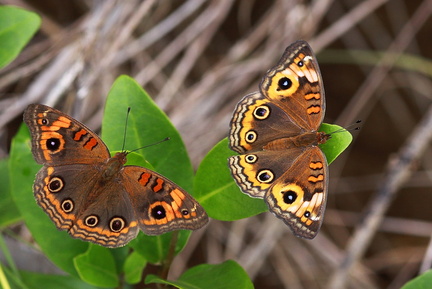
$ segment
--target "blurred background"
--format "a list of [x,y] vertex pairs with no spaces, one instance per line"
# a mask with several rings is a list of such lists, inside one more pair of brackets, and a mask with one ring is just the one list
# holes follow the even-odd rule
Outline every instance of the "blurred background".
[[15,61],[0,72],[0,157],[7,157],[11,140],[22,120],[22,112],[29,103],[43,103],[57,108],[84,122],[92,129],[99,131],[106,96],[114,80],[122,73],[134,77],[168,115],[183,137],[195,168],[210,149],[228,133],[228,126],[235,104],[246,94],[257,90],[261,77],[281,56],[286,46],[298,39],[307,40],[317,54],[325,86],[327,106],[325,122],[347,126],[361,118],[361,130],[353,132],[354,142],[330,167],[330,189],[324,224],[318,237],[310,242],[296,238],[284,224],[269,213],[235,222],[212,221],[206,229],[194,233],[188,246],[175,260],[169,278],[175,278],[188,267],[201,263],[216,263],[233,258],[245,268],[257,288],[396,288],[432,266],[432,234],[432,152],[429,146],[432,130],[432,111],[431,107],[432,75],[432,0],[329,0],[311,1],[289,0],[260,1],[248,0],[190,0],[186,1],[154,0],[103,1],[79,0],[62,1],[50,0],[1,0],[0,4],[16,5],[38,13],[42,18],[42,28]]

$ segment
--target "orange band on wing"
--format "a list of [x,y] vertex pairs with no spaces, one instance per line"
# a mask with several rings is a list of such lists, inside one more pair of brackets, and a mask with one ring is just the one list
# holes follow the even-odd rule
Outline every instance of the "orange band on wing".
[[138,181],[138,182],[144,186],[146,186],[148,183],[152,175],[149,173],[145,173],[141,174],[141,175]]
[[81,131],[76,132],[73,139],[76,141],[80,141],[82,137],[86,135],[87,133],[87,131],[83,129],[79,130]]
[[153,187],[153,191],[156,192],[160,191],[163,188],[164,180],[160,178],[157,178],[156,181],[157,184]]
[[94,138],[90,138],[85,144],[83,147],[86,149],[91,151],[98,144],[98,141]]
[[317,176],[309,176],[308,181],[314,183],[320,182],[324,180],[324,176],[321,174]]
[[321,97],[320,93],[309,93],[307,94],[303,97],[307,100],[315,99],[317,100],[321,99]]
[[323,167],[323,166],[322,162],[311,162],[309,165],[309,166],[312,170],[316,170],[324,168]]
[[321,112],[321,107],[319,106],[311,106],[307,109],[307,113],[310,114],[317,114]]

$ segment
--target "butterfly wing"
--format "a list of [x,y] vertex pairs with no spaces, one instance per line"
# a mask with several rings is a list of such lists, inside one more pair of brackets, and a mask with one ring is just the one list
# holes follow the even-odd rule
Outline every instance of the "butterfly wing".
[[287,47],[278,64],[269,70],[264,77],[260,85],[260,92],[273,103],[278,106],[291,117],[296,124],[307,131],[317,131],[323,120],[325,112],[325,96],[321,74],[316,58],[311,48],[307,42],[300,40]]
[[295,160],[295,156],[302,154],[302,148],[293,148],[289,151],[264,151],[250,152],[247,154],[233,156],[229,158],[229,165],[234,179],[243,192],[248,194],[252,197],[263,198],[274,182],[276,182],[291,166]]
[[278,106],[274,104],[266,97],[260,93],[256,92],[245,96],[236,106],[230,125],[230,130],[229,137],[231,149],[241,154],[248,152],[252,152],[260,150],[268,143],[276,139],[298,135],[303,130],[293,120],[291,117]]
[[73,237],[108,247],[116,247],[123,246],[136,237],[139,229],[132,205],[125,187],[119,182],[102,183],[100,177],[101,171],[93,166],[85,164],[74,164],[76,165],[58,166],[52,167],[44,166],[37,174],[33,189],[37,203],[41,206],[55,224],[58,229],[67,231]]
[[159,235],[170,231],[183,229],[194,230],[201,228],[208,222],[208,217],[201,205],[189,194],[171,181],[165,177],[153,171],[137,166],[125,166],[123,175],[125,186],[129,189],[129,193],[141,230],[148,235]]
[[99,137],[83,124],[67,115],[57,110],[47,106],[39,104],[30,104],[24,112],[24,121],[30,129],[32,140],[32,152],[35,159],[38,163],[43,164],[55,165],[62,164],[91,163],[104,160],[110,157],[109,152],[106,146]]
[[292,164],[288,170],[281,176],[273,182],[271,187],[267,190],[264,198],[269,207],[270,211],[285,222],[291,229],[296,236],[311,239],[315,237],[321,226],[327,198],[328,180],[328,167],[325,155],[318,147],[308,147]]
[[229,164],[235,180],[242,191],[253,197],[264,198],[271,212],[284,221],[298,237],[313,239],[320,228],[327,197],[326,195],[328,183],[328,168],[325,156],[318,147],[306,147],[302,148],[294,148],[282,151],[260,151],[243,155],[229,157]]

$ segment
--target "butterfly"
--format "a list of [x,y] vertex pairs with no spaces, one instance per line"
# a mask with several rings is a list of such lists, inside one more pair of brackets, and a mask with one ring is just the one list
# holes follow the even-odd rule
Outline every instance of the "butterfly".
[[146,235],[157,235],[180,229],[196,230],[204,226],[209,221],[205,211],[191,195],[167,178],[151,170],[137,166],[125,166],[128,153],[123,151],[111,157],[108,148],[99,137],[82,123],[56,109],[40,104],[30,104],[24,112],[24,121],[30,129],[32,141],[32,152],[35,160],[43,166],[36,175],[33,188],[36,201],[54,223],[59,230],[65,230],[73,237],[111,248],[123,246],[136,237],[140,228]]
[[325,115],[325,97],[322,78],[316,58],[309,44],[304,41],[298,41],[287,47],[278,63],[265,74],[259,86],[259,91],[247,95],[237,104],[230,123],[229,140],[230,148],[240,154],[229,158],[229,168],[235,181],[242,191],[252,197],[264,199],[270,211],[287,224],[296,236],[311,239],[315,237],[321,227],[328,191],[328,164],[325,155],[318,145],[324,143],[330,138],[329,134],[318,131]]

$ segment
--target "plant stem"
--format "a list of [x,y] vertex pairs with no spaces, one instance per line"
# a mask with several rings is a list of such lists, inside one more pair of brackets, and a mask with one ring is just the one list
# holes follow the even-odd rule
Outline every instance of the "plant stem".
[[[170,243],[169,248],[166,259],[163,263],[161,271],[159,275],[162,279],[166,280],[167,279],[170,267],[175,256],[175,250],[178,239],[179,231],[175,231],[172,233],[172,237]],[[166,285],[158,284],[163,286],[161,287],[158,286],[158,288],[166,288]]]

